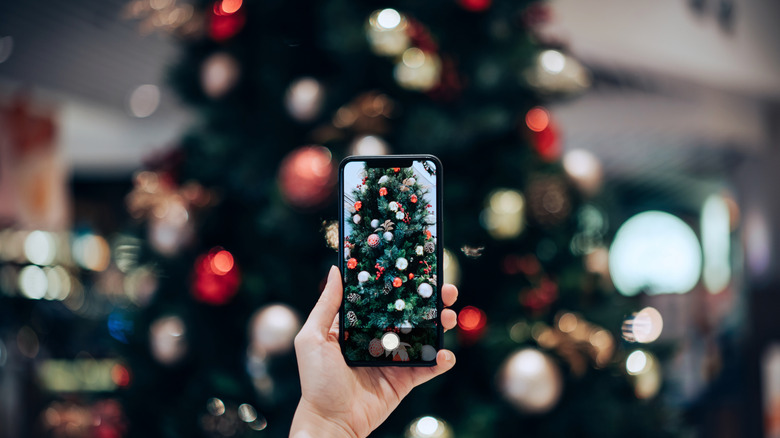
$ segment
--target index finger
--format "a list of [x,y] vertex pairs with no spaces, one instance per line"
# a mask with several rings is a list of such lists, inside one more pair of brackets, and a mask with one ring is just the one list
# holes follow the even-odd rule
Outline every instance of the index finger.
[[444,306],[448,307],[453,305],[456,301],[458,296],[458,291],[457,287],[452,284],[444,284],[442,287],[442,299]]

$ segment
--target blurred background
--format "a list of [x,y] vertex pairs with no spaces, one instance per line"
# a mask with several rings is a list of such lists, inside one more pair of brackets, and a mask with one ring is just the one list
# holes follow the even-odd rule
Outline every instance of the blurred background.
[[445,345],[459,356],[455,370],[415,390],[372,437],[780,437],[780,335],[777,260],[780,167],[780,4],[766,0],[591,1],[443,0],[418,1],[334,0],[287,2],[282,0],[46,0],[0,4],[0,437],[285,437],[300,393],[291,342],[318,295],[338,247],[336,168],[343,156],[432,152],[443,161],[445,279],[460,287],[458,328],[446,334]]

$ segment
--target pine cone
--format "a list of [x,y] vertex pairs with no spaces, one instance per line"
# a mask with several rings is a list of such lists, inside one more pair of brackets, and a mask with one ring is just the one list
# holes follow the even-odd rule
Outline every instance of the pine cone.
[[351,303],[356,303],[360,300],[360,296],[356,293],[350,293],[347,297],[347,301]]
[[347,325],[350,326],[354,326],[357,322],[357,317],[354,311],[349,311],[346,313],[346,317]]
[[429,254],[434,252],[435,250],[435,244],[431,241],[424,243],[424,251]]
[[389,294],[392,289],[392,285],[389,283],[385,283],[384,287],[383,288],[383,292],[385,295]]

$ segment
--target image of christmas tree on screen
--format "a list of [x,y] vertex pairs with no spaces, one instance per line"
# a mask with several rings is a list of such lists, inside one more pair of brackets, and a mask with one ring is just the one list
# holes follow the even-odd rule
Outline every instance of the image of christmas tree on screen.
[[[434,361],[437,350],[437,268],[435,164],[430,161],[414,161],[412,166],[407,168],[368,168],[365,162],[355,161],[346,164],[344,171],[345,246],[344,275],[345,284],[344,337],[346,355],[351,361],[370,362],[395,361]],[[380,339],[389,332],[395,333],[401,342],[389,351]]]

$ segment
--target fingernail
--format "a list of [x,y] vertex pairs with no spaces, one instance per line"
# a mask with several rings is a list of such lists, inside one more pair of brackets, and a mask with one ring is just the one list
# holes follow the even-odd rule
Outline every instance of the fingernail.
[[447,350],[444,350],[444,357],[447,362],[450,362],[454,360],[454,354],[451,352]]

